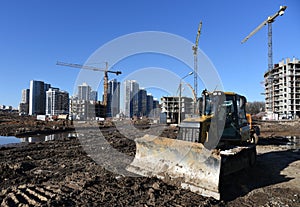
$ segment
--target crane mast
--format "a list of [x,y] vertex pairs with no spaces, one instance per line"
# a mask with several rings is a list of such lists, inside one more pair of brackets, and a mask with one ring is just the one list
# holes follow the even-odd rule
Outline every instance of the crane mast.
[[194,56],[194,96],[195,94],[194,99],[194,113],[198,112],[197,111],[196,107],[197,97],[198,79],[198,76],[197,78],[198,72],[198,61],[197,56],[199,39],[201,32],[202,25],[202,21],[200,21],[198,28],[197,35],[196,37],[195,44],[192,48],[194,52],[193,54]]

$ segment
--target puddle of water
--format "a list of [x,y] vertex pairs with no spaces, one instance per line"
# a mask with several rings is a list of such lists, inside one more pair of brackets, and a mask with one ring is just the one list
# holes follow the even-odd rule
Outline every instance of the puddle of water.
[[0,145],[11,144],[16,143],[20,143],[21,141],[20,139],[13,136],[0,136]]
[[23,143],[40,142],[56,140],[63,140],[68,137],[77,137],[77,134],[75,133],[64,132],[64,133],[53,134],[49,135],[36,135],[31,137],[17,138],[13,136],[5,137],[7,136],[0,136],[0,145],[6,145],[8,144]]

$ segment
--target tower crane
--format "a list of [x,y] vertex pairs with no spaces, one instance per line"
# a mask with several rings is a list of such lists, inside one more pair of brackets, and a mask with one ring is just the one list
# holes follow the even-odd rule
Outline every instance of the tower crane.
[[[273,68],[273,58],[272,39],[272,24],[278,16],[282,16],[287,7],[288,6],[280,6],[280,8],[276,13],[271,16],[270,16],[258,26],[247,36],[243,39],[241,43],[243,44],[244,43],[251,37],[256,33],[263,27],[267,24],[268,24],[268,72],[267,83],[269,88],[272,87],[273,87],[273,79],[271,75],[271,71]],[[269,93],[268,92],[269,98],[270,108],[273,113],[274,111],[274,99],[272,102],[271,99],[274,98],[272,94],[273,93],[273,89],[271,89]]]
[[92,66],[81,65],[79,64],[68,63],[57,61],[56,65],[71,67],[76,68],[91,70],[96,71],[103,71],[104,73],[104,89],[103,104],[105,109],[106,109],[107,103],[108,85],[108,73],[115,73],[117,75],[121,74],[123,72],[119,71],[116,71],[108,70],[108,64],[109,63],[105,62],[106,66],[105,69]]
[[268,24],[268,71],[272,70],[273,66],[273,60],[272,43],[272,24],[278,16],[282,16],[283,15],[285,10],[286,10],[287,6],[280,6],[280,8],[274,15],[270,16],[257,27],[246,37],[243,39],[241,43],[245,43],[248,39],[256,33],[264,26],[267,24]]
[[200,21],[198,28],[197,34],[195,42],[195,44],[192,48],[193,52],[194,50],[193,56],[194,54],[194,92],[195,96],[194,101],[195,105],[194,103],[194,111],[196,114],[196,106],[197,96],[198,80],[197,82],[198,78],[197,79],[198,71],[198,64],[197,55],[199,39],[201,32],[202,25],[202,21]]

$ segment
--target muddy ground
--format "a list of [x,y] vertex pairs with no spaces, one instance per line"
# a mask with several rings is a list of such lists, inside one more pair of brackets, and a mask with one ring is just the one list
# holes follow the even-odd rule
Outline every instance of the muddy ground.
[[67,120],[63,120],[47,121],[36,120],[36,118],[31,116],[19,116],[18,114],[14,113],[8,113],[10,114],[0,112],[0,136],[18,136],[16,137],[28,136],[38,134],[47,134],[56,133],[64,131],[70,131],[74,130],[74,128],[71,121]]
[[[258,155],[256,165],[225,177],[221,181],[222,200],[218,201],[212,198],[203,197],[194,193],[167,184],[155,178],[123,176],[119,174],[133,158],[135,153],[135,144],[130,138],[138,137],[144,134],[148,130],[139,128],[126,134],[126,136],[115,128],[106,128],[101,130],[104,139],[94,140],[95,136],[99,138],[99,130],[91,130],[77,131],[81,138],[67,138],[62,141],[53,141],[37,143],[21,144],[16,147],[0,147],[0,200],[1,206],[300,206],[300,151],[296,148],[291,148],[286,144],[288,140],[274,136],[267,138],[261,139],[257,148]],[[168,128],[163,131],[162,136],[174,137],[175,133],[172,128]],[[113,149],[123,154],[112,159],[111,157]]]

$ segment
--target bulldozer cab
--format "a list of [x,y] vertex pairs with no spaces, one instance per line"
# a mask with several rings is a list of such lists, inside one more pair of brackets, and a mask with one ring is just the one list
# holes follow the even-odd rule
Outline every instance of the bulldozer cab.
[[[211,128],[218,126],[219,133],[220,139],[220,144],[225,142],[231,144],[229,143],[234,143],[246,141],[250,138],[249,134],[250,128],[247,120],[245,107],[246,105],[246,98],[236,93],[219,91],[209,92],[205,90],[202,93],[202,106],[199,110],[202,114],[197,118],[190,118],[183,120],[179,126],[179,131],[177,139],[194,142],[199,142],[205,145],[207,145],[209,141],[210,134],[215,133],[216,129]],[[219,145],[219,143],[214,143],[214,145]],[[212,122],[218,123],[213,125]]]

